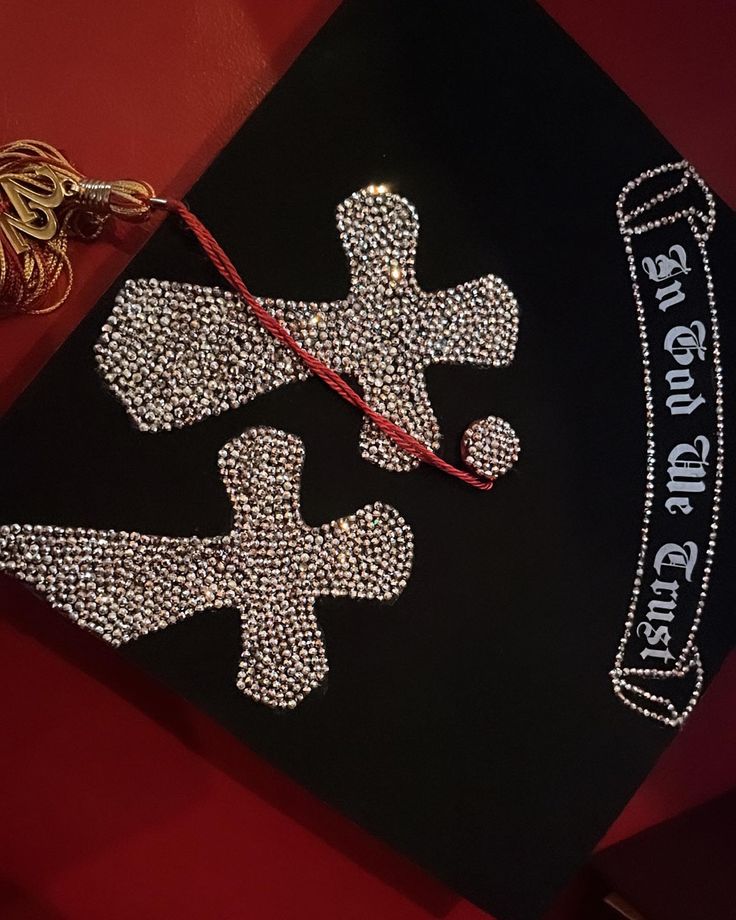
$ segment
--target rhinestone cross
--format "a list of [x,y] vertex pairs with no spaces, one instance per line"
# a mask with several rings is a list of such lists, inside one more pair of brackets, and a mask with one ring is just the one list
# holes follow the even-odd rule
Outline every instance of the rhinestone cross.
[[[483,366],[503,366],[512,361],[518,333],[518,308],[512,292],[493,274],[435,293],[423,292],[416,283],[414,265],[419,223],[414,207],[402,197],[372,185],[353,194],[337,208],[337,223],[350,266],[351,284],[344,301],[313,303],[263,299],[263,305],[287,327],[297,341],[336,371],[356,377],[370,405],[434,450],[439,447],[440,433],[426,387],[424,369],[436,363],[470,363]],[[224,290],[155,280],[128,280],[95,348],[103,376],[141,430],[181,428],[243,404],[282,385],[309,376],[300,361],[262,329],[239,298]],[[361,435],[363,457],[389,470],[406,471],[418,464],[366,418]]]
[[205,609],[234,607],[240,610],[243,646],[237,686],[252,698],[270,706],[292,708],[325,679],[329,667],[314,607],[320,595],[391,600],[401,593],[409,576],[413,550],[412,532],[394,509],[376,502],[349,516],[317,527],[306,526],[299,513],[299,495],[304,450],[299,438],[273,429],[253,428],[224,446],[219,455],[219,468],[233,506],[233,530],[225,536],[176,538],[125,532],[11,524],[0,528],[0,569],[26,582],[82,626],[116,646],[172,624]]

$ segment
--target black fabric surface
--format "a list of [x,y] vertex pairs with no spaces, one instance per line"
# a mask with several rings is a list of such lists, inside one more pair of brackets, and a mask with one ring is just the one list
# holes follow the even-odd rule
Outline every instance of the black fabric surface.
[[[129,645],[122,654],[155,673],[313,791],[503,920],[532,920],[589,853],[675,733],[629,710],[613,696],[608,674],[623,629],[638,552],[644,484],[644,422],[640,348],[628,271],[613,209],[621,186],[644,169],[680,158],[636,109],[533,3],[347,1],[196,186],[187,200],[231,255],[256,294],[308,300],[337,299],[347,291],[348,272],[335,227],[334,206],[367,183],[386,182],[416,205],[421,224],[416,273],[424,290],[439,289],[492,272],[509,284],[521,307],[517,357],[508,369],[433,368],[427,376],[448,459],[459,460],[459,435],[472,420],[494,413],[511,422],[522,440],[522,459],[491,493],[480,493],[426,468],[410,474],[391,474],[361,460],[358,449],[359,416],[316,380],[295,384],[186,430],[158,434],[138,433],[97,376],[92,349],[118,286],[102,301],[5,419],[0,434],[2,520],[124,529],[173,535],[214,534],[230,529],[230,507],[215,466],[218,449],[251,424],[266,424],[299,434],[307,444],[301,507],[310,525],[328,521],[377,498],[396,507],[412,526],[417,544],[413,576],[394,606],[339,600],[318,605],[331,667],[327,692],[314,694],[294,712],[273,712],[246,699],[234,686],[241,641],[235,612],[205,613]],[[727,477],[722,530],[712,586],[699,639],[709,677],[733,641],[733,491]],[[126,274],[216,284],[218,278],[188,235],[171,219]],[[725,373],[733,362],[732,216],[721,206],[711,252],[723,327]]]

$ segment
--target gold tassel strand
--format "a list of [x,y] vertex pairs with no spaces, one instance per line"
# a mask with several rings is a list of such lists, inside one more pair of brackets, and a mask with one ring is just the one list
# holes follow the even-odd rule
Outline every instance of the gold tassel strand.
[[67,250],[69,237],[89,240],[97,238],[109,216],[132,221],[145,219],[150,212],[154,191],[148,183],[131,180],[101,181],[87,179],[53,146],[33,140],[22,140],[0,147],[0,316],[48,313],[58,308],[69,296],[73,280],[73,273]]

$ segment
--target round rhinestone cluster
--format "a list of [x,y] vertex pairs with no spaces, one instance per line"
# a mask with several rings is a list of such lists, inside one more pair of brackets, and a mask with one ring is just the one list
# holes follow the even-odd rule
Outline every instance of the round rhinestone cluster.
[[479,476],[490,479],[495,479],[509,471],[518,459],[520,454],[520,442],[514,430],[508,422],[495,416],[489,417],[473,422],[466,430],[463,436],[462,444],[463,460]]

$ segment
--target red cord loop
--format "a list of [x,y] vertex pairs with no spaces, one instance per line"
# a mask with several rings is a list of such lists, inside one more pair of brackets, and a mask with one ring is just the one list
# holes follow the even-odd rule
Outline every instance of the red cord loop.
[[183,202],[170,198],[165,204],[166,210],[179,216],[194,235],[215,267],[228,284],[238,292],[262,327],[299,357],[306,367],[316,376],[320,378],[346,401],[359,409],[376,424],[378,428],[406,452],[446,473],[480,490],[487,491],[493,487],[493,481],[482,479],[470,472],[456,467],[441,458],[417,439],[371,407],[343,378],[320,360],[302,347],[277,319],[267,312],[246,286],[237,270],[225,252],[209,231]]

